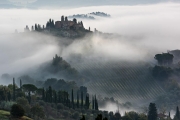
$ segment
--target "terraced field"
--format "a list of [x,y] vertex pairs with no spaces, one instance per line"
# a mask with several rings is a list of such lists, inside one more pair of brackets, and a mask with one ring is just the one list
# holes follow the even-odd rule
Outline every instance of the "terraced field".
[[152,100],[165,93],[165,92],[162,88],[153,78],[150,73],[149,69],[149,65],[146,63],[140,63],[120,62],[104,62],[104,63],[96,61],[90,61],[92,62],[80,63],[72,65],[74,67],[83,75],[89,78],[91,82],[89,82],[84,85],[88,87],[88,92],[94,94],[105,96],[113,97],[118,100],[123,102],[127,101],[132,102],[141,101],[145,101]]

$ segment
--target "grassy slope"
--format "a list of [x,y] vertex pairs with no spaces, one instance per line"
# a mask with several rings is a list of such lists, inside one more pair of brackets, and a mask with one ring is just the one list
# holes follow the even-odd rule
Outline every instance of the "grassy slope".
[[162,88],[153,78],[149,70],[149,65],[146,63],[139,63],[119,62],[108,62],[104,63],[95,61],[94,62],[82,64],[82,63],[73,65],[80,73],[90,78],[91,82],[88,83],[84,86],[87,86],[89,92],[94,94],[99,95],[99,94],[104,96],[113,97],[116,99],[120,101],[124,101],[137,102],[144,101],[149,102],[146,100],[153,100],[157,98],[159,96],[165,93],[165,92]]
[[[10,112],[2,110],[0,110],[0,120],[9,120]],[[29,118],[25,116],[24,116],[21,118],[17,120],[33,120]]]

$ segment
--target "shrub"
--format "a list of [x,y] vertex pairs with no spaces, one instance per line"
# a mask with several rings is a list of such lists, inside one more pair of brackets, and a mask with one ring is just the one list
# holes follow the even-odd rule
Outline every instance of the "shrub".
[[77,112],[75,112],[72,117],[72,118],[77,119],[79,119],[79,113]]
[[23,107],[23,108],[27,114],[28,113],[30,112],[30,107],[29,103],[27,99],[23,97],[20,97],[16,99],[17,104],[21,105],[21,107]]
[[11,116],[15,117],[13,118],[18,118],[22,117],[25,113],[24,109],[19,105],[17,104],[13,104],[11,108],[10,115],[11,113]]
[[64,107],[65,106],[61,103],[58,103],[57,108],[58,110],[62,110]]
[[11,101],[11,102],[2,101],[0,104],[0,106],[2,109],[10,111],[13,104],[15,104],[15,103]]
[[66,119],[69,115],[69,112],[67,111],[63,111],[63,115]]

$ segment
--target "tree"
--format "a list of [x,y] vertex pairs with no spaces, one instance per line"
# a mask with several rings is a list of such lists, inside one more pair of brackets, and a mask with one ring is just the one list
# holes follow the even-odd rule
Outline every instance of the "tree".
[[168,53],[163,53],[161,54],[156,54],[154,58],[155,59],[157,60],[159,65],[168,65],[172,64],[174,56],[172,54]]
[[95,97],[94,103],[95,107],[95,110],[99,110],[98,107],[98,102],[96,98],[96,94]]
[[38,27],[36,23],[35,26],[35,31],[38,31]]
[[77,108],[79,108],[79,92],[77,92]]
[[45,101],[45,91],[43,87],[42,92],[42,100]]
[[57,94],[55,90],[54,90],[53,94],[54,92],[54,103],[57,104]]
[[50,85],[49,87],[49,92],[48,90],[49,94],[49,102],[52,103],[52,89]]
[[22,87],[24,91],[28,92],[28,98],[29,104],[31,101],[31,92],[35,92],[37,89],[38,88],[34,85],[30,84],[24,84]]
[[180,120],[180,115],[178,106],[177,105],[176,112],[176,113],[174,117],[174,120]]
[[25,113],[24,109],[19,105],[17,104],[13,104],[11,108],[11,109],[10,113],[12,117],[17,118],[21,118]]
[[20,78],[20,88],[22,91],[22,82]]
[[73,21],[76,25],[77,23],[77,19],[75,18],[74,17]]
[[73,88],[72,90],[72,97],[71,95],[72,103],[72,107],[74,110],[74,99]]
[[45,114],[43,108],[37,104],[31,108],[31,112],[35,120],[36,118],[40,119],[38,118],[44,118],[45,116]]
[[57,105],[57,109],[60,110],[64,108],[64,105],[62,103],[58,103]]
[[103,116],[102,118],[102,114],[98,114],[98,116],[94,119],[97,120],[102,120]]
[[89,109],[90,104],[89,99],[89,95],[87,93],[85,103],[86,109]]
[[69,21],[68,20],[67,16],[66,18],[65,16],[65,22]]
[[31,29],[31,31],[34,31],[34,26],[32,26]]
[[83,92],[81,90],[81,108],[83,108]]
[[[116,120],[120,120],[121,118],[121,114],[118,112],[116,112],[114,116],[115,116]],[[137,119],[132,119],[135,120]]]
[[11,101],[11,94],[9,90],[8,95],[8,101]]
[[95,105],[94,102],[94,96],[92,96],[92,109],[94,110],[95,109],[94,106]]
[[13,77],[13,99],[15,102],[16,97],[15,99],[15,79]]
[[23,108],[27,114],[28,113],[30,112],[30,107],[29,103],[27,99],[23,97],[20,97],[16,99],[16,103],[22,107],[23,107]]
[[85,117],[84,114],[80,120],[85,120]]
[[[123,120],[139,120],[139,116],[138,113],[137,113],[133,111],[129,111],[131,112],[127,112],[125,115],[124,117],[123,115]],[[114,120],[120,120],[121,118],[121,117],[120,113],[117,113],[113,116],[117,119]]]
[[157,120],[157,111],[155,103],[150,103],[148,110],[148,120]]
[[161,66],[155,66],[154,68],[153,66],[152,73],[153,77],[158,78],[161,80],[165,80],[164,79],[169,77],[171,74],[172,72],[173,74],[173,70],[169,67]]

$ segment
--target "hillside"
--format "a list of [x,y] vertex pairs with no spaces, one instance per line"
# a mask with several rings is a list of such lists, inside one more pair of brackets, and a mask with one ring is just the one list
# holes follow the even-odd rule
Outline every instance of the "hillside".
[[[2,110],[0,110],[0,119],[3,120],[9,120],[10,114],[10,112]],[[17,120],[32,120],[32,119],[25,116],[24,116],[21,118]],[[13,120],[13,119],[12,118],[12,120]]]
[[118,100],[122,102],[126,102],[127,101],[135,103],[150,100],[148,101],[154,100],[159,96],[160,96],[165,93],[165,92],[161,86],[152,76],[149,70],[149,65],[145,63],[140,63],[122,62],[110,62],[106,63],[94,61],[90,63],[81,64],[83,63],[75,64],[73,67],[79,71],[82,74],[89,78],[91,81],[85,84],[87,87],[90,93],[96,94],[109,97],[113,97]]

